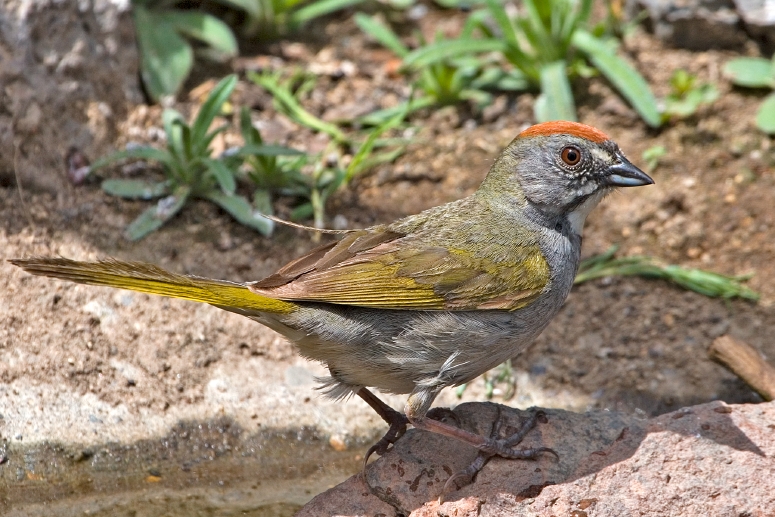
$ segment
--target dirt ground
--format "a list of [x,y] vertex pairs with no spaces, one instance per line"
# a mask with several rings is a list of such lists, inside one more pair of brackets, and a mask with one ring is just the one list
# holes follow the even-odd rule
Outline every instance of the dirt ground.
[[[630,278],[605,279],[576,287],[561,312],[531,350],[514,360],[517,395],[503,403],[524,407],[535,404],[581,410],[594,407],[657,415],[683,406],[720,399],[732,403],[760,401],[740,380],[707,359],[706,349],[714,338],[727,332],[748,342],[772,360],[775,356],[775,315],[771,309],[775,296],[775,172],[770,138],[757,131],[752,122],[762,94],[733,89],[719,72],[732,51],[692,52],[667,48],[644,31],[637,31],[622,48],[660,97],[668,93],[668,78],[681,67],[718,86],[721,98],[686,121],[673,122],[660,130],[649,130],[603,80],[594,78],[577,85],[580,120],[608,132],[635,163],[642,165],[641,153],[654,145],[664,145],[668,153],[652,174],[657,184],[611,196],[589,218],[585,232],[584,256],[597,254],[618,243],[622,255],[647,254],[669,262],[734,275],[754,273],[748,284],[763,295],[759,303],[710,299],[661,282]],[[122,411],[123,418],[141,423],[148,413],[175,416],[207,401],[214,378],[225,378],[254,360],[285,374],[301,364],[291,346],[258,325],[207,307],[29,277],[5,262],[0,268],[0,389],[6,403],[13,404],[14,390],[50,386]],[[105,121],[91,114],[88,102],[68,106],[63,113],[75,142],[62,130],[24,134],[16,116],[15,160],[24,170],[3,170],[0,197],[0,258],[42,254],[82,259],[108,256],[152,262],[178,272],[243,281],[259,279],[314,245],[309,234],[281,227],[271,239],[241,227],[211,204],[196,202],[159,231],[134,244],[122,238],[122,229],[148,205],[105,196],[96,180],[74,187],[65,176],[64,157],[72,144],[85,149],[91,159],[131,141],[150,141],[160,125],[160,108],[146,106],[120,88],[93,87],[100,82],[75,70],[72,80],[92,85],[93,101],[114,107]],[[354,228],[381,223],[472,193],[499,151],[531,120],[533,95],[501,95],[481,114],[466,106],[419,113],[411,118],[416,133],[405,155],[360,177],[330,200],[327,213]],[[364,38],[352,21],[330,21],[315,28],[308,39],[248,49],[233,65],[234,70],[296,66],[322,74],[304,105],[327,120],[362,108],[390,106],[409,91],[404,80],[390,72],[392,55]],[[266,139],[313,152],[322,149],[327,140],[295,125],[273,109],[270,96],[243,79],[233,100],[235,106],[250,105]],[[26,434],[45,441],[45,430],[36,434],[35,422],[9,423],[10,407],[0,407],[0,436],[5,444],[22,443]],[[418,22],[427,35],[438,29],[454,33],[462,18],[432,11]],[[189,84],[191,88],[223,71],[199,67]],[[307,407],[318,405],[320,397],[307,385]],[[279,216],[288,215],[291,199],[277,202]],[[307,409],[306,425],[316,425],[314,409]],[[260,385],[266,378],[238,377]],[[101,439],[98,426],[86,440]],[[188,112],[195,102],[188,100],[179,107]],[[366,424],[351,436],[368,435]],[[481,380],[470,393],[481,397]],[[144,429],[133,429],[129,436],[139,438]],[[264,421],[265,428],[288,423]],[[120,169],[102,173],[118,177]]]

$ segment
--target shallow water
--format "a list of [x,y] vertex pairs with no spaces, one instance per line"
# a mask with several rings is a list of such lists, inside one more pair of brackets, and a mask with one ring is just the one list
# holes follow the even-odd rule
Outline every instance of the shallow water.
[[0,458],[6,458],[0,466],[0,514],[12,516],[68,516],[72,515],[123,516],[290,516],[315,495],[337,484],[359,470],[366,444],[356,444],[339,453],[313,429],[285,432],[274,430],[249,435],[231,420],[224,418],[204,423],[181,422],[164,437],[128,444],[109,443],[88,448],[49,443],[30,445],[13,442],[0,449]]

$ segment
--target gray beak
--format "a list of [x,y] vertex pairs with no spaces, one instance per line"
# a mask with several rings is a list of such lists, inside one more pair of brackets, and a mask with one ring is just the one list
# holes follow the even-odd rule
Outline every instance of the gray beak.
[[654,183],[653,179],[630,162],[625,157],[620,155],[620,163],[609,167],[608,174],[604,179],[605,183],[610,186],[621,187],[629,187],[649,185]]

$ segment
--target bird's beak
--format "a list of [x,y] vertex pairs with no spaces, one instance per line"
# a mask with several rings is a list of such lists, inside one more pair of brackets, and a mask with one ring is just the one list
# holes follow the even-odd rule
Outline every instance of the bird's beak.
[[630,162],[623,156],[619,155],[620,163],[609,167],[608,174],[603,180],[607,185],[617,187],[630,187],[654,184],[654,180],[641,170]]

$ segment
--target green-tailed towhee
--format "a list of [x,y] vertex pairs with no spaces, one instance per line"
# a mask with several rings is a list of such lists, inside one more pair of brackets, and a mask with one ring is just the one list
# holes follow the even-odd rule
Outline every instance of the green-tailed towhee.
[[[384,453],[410,423],[415,427],[450,436],[478,448],[484,456],[497,455],[509,458],[532,458],[548,449],[512,449],[519,440],[480,436],[426,415],[439,390],[471,380],[525,349],[550,322],[568,295],[578,268],[584,220],[598,202],[615,188],[652,184],[651,178],[628,161],[613,141],[599,130],[579,123],[561,121],[538,124],[521,132],[498,157],[478,190],[473,195],[388,224],[347,232],[341,240],[320,246],[261,281],[238,283],[177,275],[148,264],[115,261],[77,262],[62,258],[31,258],[10,261],[29,272],[87,284],[111,286],[208,303],[248,317],[275,330],[293,342],[303,356],[326,364],[331,376],[321,381],[325,391],[335,399],[357,393],[390,424],[390,430],[369,452]],[[393,393],[410,393],[403,416],[379,400],[367,387]]]

